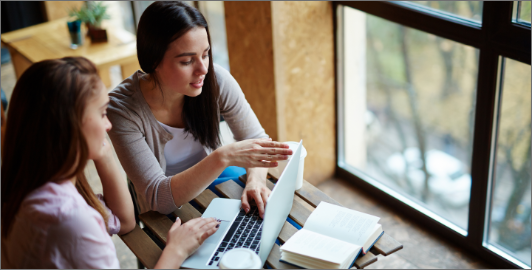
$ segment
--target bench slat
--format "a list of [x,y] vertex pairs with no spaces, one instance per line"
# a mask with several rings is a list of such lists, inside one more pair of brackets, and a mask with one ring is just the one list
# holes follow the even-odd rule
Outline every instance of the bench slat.
[[150,269],[154,268],[162,253],[162,251],[148,235],[137,225],[132,232],[119,236],[123,241],[141,262],[145,266]]
[[159,213],[155,211],[149,211],[140,215],[139,216],[140,220],[147,226],[149,230],[153,232],[157,238],[166,244],[167,240],[167,234],[173,224],[173,222],[165,215]]
[[298,190],[296,190],[296,194],[311,205],[315,207],[317,207],[321,201],[323,201],[336,205],[342,206],[340,203],[333,199],[322,191],[305,180],[303,182],[303,187]]
[[356,260],[354,265],[358,268],[360,269],[364,268],[377,261],[377,256],[370,252],[367,252],[364,256],[360,257]]
[[[305,180],[303,180],[303,185],[301,189],[296,190],[296,194],[311,205],[315,207],[322,201],[337,205],[342,206],[340,203],[333,199],[322,191],[316,187]],[[269,173],[268,178],[275,182],[279,179],[270,173]],[[246,177],[248,175],[243,175]]]
[[279,241],[283,244],[298,231],[293,225],[286,221],[285,222],[278,237]]
[[403,245],[401,244],[393,238],[385,233],[381,236],[381,237],[374,245],[372,249],[373,249],[377,250],[379,254],[381,254],[385,256],[389,255],[403,248]]
[[202,209],[204,211],[208,206],[213,199],[218,198],[218,196],[213,192],[209,189],[205,189],[201,194],[196,197],[193,201],[197,203]]
[[194,218],[201,217],[202,214],[196,209],[191,205],[189,203],[185,203],[180,209],[177,209],[173,212],[172,213],[175,217],[179,217],[182,221],[182,223],[184,223]]

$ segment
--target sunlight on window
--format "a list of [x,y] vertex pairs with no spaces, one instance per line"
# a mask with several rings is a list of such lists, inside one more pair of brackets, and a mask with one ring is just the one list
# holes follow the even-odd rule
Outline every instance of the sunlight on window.
[[482,17],[482,11],[483,3],[480,1],[407,1],[412,3],[429,7],[433,9],[450,13],[464,18],[473,20],[481,23]]
[[474,48],[381,19],[349,8],[345,8],[344,25],[345,52],[344,113],[345,162],[424,206],[431,211],[464,229],[467,229],[471,180],[470,172],[479,51]]
[[531,263],[531,110],[531,66],[511,59],[505,59],[502,94],[501,96],[497,143],[496,162],[494,166],[494,177],[489,238],[489,242],[505,250],[525,263],[530,267]]

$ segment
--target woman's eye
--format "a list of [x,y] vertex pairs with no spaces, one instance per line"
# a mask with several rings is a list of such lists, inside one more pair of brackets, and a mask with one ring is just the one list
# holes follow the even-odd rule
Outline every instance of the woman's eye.
[[205,59],[209,57],[208,53],[207,55],[205,55],[201,58]]
[[186,65],[190,65],[193,61],[194,60],[191,60],[187,62],[181,62],[182,64],[186,66]]

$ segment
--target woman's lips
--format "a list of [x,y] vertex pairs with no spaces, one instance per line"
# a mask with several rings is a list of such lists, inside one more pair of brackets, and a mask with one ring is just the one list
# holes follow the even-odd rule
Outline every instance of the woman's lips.
[[203,82],[204,80],[202,79],[198,81],[193,83],[190,83],[191,86],[195,88],[201,88],[203,86]]

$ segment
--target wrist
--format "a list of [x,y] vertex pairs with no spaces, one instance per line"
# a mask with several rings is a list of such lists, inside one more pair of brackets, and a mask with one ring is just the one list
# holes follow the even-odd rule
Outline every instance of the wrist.
[[223,146],[222,146],[211,153],[217,162],[217,166],[221,167],[226,168],[229,166],[231,166],[229,157],[225,147]]
[[268,168],[247,168],[247,181],[252,182],[258,182],[265,183],[267,178]]
[[183,262],[187,257],[187,255],[185,251],[177,245],[169,244],[164,248],[164,249],[158,263],[159,267],[155,266],[157,268],[176,269],[180,268],[180,267]]
[[104,153],[103,155],[96,159],[93,159],[95,165],[101,165],[108,164],[113,161],[112,153],[106,152],[108,153]]

